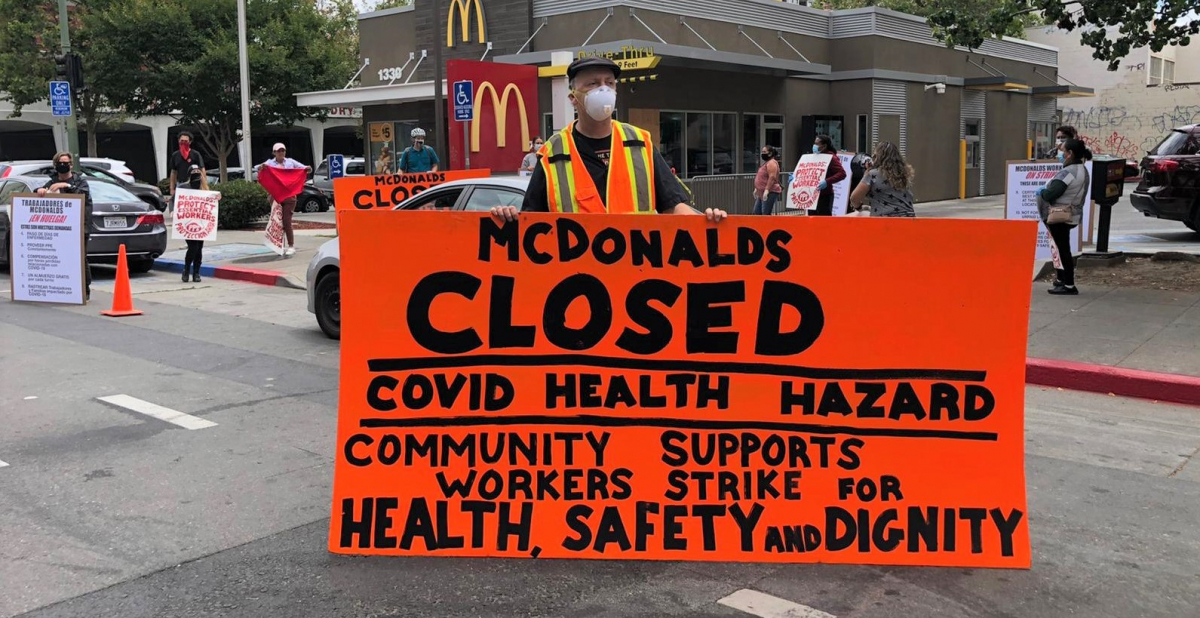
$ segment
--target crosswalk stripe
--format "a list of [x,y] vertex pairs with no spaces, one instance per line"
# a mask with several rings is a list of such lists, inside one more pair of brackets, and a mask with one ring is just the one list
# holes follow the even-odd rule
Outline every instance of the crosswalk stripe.
[[764,593],[748,589],[741,589],[717,601],[720,604],[762,618],[835,618],[837,617],[819,610]]
[[174,424],[189,430],[201,429],[216,426],[217,423],[168,408],[123,394],[96,398],[99,400]]

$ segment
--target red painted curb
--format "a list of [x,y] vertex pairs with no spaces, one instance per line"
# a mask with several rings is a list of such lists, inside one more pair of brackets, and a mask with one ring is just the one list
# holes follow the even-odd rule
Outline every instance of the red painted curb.
[[279,285],[279,281],[285,276],[283,272],[265,270],[251,269],[232,266],[223,266],[214,268],[214,277],[220,279],[226,279],[256,283],[264,285],[273,286]]
[[1026,367],[1026,383],[1123,396],[1200,406],[1200,377],[1162,373],[1053,359],[1027,358]]

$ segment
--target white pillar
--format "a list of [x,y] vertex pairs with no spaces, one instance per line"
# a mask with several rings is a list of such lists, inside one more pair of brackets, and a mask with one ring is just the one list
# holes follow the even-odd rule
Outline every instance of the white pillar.
[[310,164],[315,169],[324,158],[323,146],[325,125],[318,121],[314,121],[307,127],[309,131],[314,160]]
[[[574,109],[569,101],[568,96],[570,89],[566,75],[552,78],[552,117],[555,129],[560,130],[568,125],[575,117]],[[570,52],[551,52],[551,66],[567,66],[574,60],[574,54]]]
[[152,117],[146,119],[151,128],[157,175],[157,179],[166,178],[168,174],[166,169],[167,165],[167,158],[170,153],[168,143],[170,121],[169,117]]

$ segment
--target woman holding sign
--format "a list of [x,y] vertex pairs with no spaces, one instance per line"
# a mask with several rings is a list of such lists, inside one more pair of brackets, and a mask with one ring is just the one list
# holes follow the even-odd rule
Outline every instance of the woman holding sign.
[[837,150],[832,143],[832,139],[829,135],[821,134],[816,137],[812,149],[813,154],[828,154],[832,156],[825,178],[818,184],[819,196],[815,216],[832,216],[834,197],[834,186],[846,178],[846,172],[837,155]]
[[1092,153],[1083,142],[1075,139],[1067,139],[1056,155],[1063,163],[1063,167],[1047,185],[1038,191],[1039,213],[1053,240],[1056,253],[1057,276],[1049,293],[1055,295],[1075,295],[1079,293],[1074,284],[1075,263],[1070,244],[1071,232],[1081,221],[1090,181],[1085,162],[1092,159]]

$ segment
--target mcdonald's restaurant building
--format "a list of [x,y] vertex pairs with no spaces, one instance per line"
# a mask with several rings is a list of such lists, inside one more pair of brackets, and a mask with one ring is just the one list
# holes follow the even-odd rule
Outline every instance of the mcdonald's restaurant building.
[[[1015,39],[989,39],[977,50],[950,48],[935,40],[922,18],[877,8],[825,11],[776,0],[415,0],[411,6],[360,14],[361,64],[357,86],[333,91],[296,93],[299,106],[362,108],[366,160],[373,164],[386,146],[396,154],[408,145],[411,128],[422,126],[446,168],[489,167],[496,173],[515,173],[532,137],[564,127],[574,116],[566,99],[565,65],[582,54],[608,55],[624,67],[615,117],[646,129],[681,177],[755,173],[762,144],[779,147],[788,170],[809,150],[815,134],[829,134],[841,151],[869,152],[882,139],[898,144],[916,170],[916,195],[921,202],[1004,192],[1005,162],[1048,150],[1053,138],[1057,98],[1092,93],[1059,77],[1057,48]],[[434,82],[444,94],[443,134],[435,133]],[[469,101],[471,122],[456,120],[455,94]],[[455,93],[454,81],[470,82],[467,93]]]

